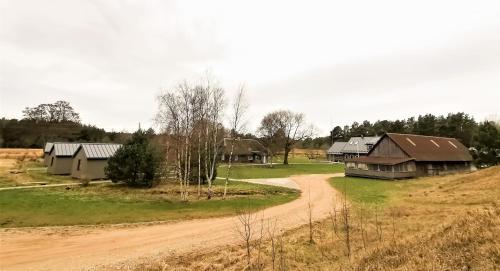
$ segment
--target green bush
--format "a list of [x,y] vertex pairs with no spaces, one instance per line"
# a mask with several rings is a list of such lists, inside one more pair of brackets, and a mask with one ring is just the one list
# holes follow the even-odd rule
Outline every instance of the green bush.
[[160,170],[161,160],[161,156],[158,150],[150,142],[150,140],[153,135],[153,131],[144,131],[140,129],[134,133],[131,139],[126,142],[109,160],[106,169],[106,176],[114,182],[122,181],[130,186],[143,186],[152,187],[155,183],[156,178]]

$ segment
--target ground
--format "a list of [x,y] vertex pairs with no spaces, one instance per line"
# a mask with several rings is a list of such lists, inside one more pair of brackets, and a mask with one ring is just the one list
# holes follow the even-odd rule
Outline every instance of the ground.
[[[186,253],[196,250],[212,249],[224,245],[231,245],[238,244],[241,240],[237,232],[242,227],[239,223],[239,216],[183,221],[182,222],[127,225],[98,227],[64,227],[4,229],[0,231],[0,238],[2,242],[0,249],[0,266],[2,270],[27,270],[31,269],[46,270],[78,270],[91,268],[99,265],[99,269],[125,269],[136,266],[140,262],[145,259],[180,253]],[[327,179],[333,175],[307,175],[292,178],[299,186],[303,192],[298,199],[285,204],[275,206],[252,215],[254,222],[277,223],[276,231],[294,228],[307,222],[310,209],[314,220],[327,217],[332,202],[336,199],[335,192],[329,185]],[[313,204],[314,208],[309,209],[309,204]]]
[[[331,216],[313,224],[313,244],[309,242],[310,227],[306,225],[274,236],[267,234],[260,246],[258,241],[253,243],[251,253],[252,269],[275,270],[469,270],[498,270],[500,263],[500,172],[498,166],[473,173],[395,181],[387,181],[356,178],[331,178],[330,183],[342,194],[347,186],[348,210],[348,224],[343,222],[342,204],[331,205]],[[245,246],[229,246],[217,253],[211,250],[167,257],[161,259],[147,260],[136,266],[134,270],[240,270],[247,268]],[[349,242],[346,242],[346,229],[345,225],[349,225]],[[350,247],[350,257],[347,256],[347,243]]]

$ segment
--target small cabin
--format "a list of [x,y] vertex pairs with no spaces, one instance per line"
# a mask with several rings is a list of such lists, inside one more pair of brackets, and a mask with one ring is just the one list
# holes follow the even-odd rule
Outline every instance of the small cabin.
[[80,145],[80,143],[53,143],[52,147],[49,152],[48,159],[47,172],[52,174],[63,175],[67,175],[71,174],[73,156],[77,149]]
[[44,163],[43,161],[44,166],[49,166],[50,162],[50,152],[54,143],[48,142],[45,144],[44,151]]
[[367,156],[350,158],[345,161],[345,176],[353,176],[386,179],[396,179],[426,176],[442,175],[461,172],[468,172],[473,170],[472,157],[466,147],[455,138],[451,138],[406,134],[387,133],[377,142],[369,152]]
[[102,179],[106,178],[105,169],[108,163],[109,158],[113,156],[118,149],[122,146],[121,144],[101,143],[82,143],[75,152],[73,156],[71,175],[73,178],[93,180],[96,179]]

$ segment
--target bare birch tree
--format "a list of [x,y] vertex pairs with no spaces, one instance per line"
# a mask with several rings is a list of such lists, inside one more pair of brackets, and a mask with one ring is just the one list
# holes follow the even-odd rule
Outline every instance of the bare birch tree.
[[245,90],[244,85],[240,85],[240,86],[233,102],[231,115],[230,118],[230,152],[229,154],[227,170],[224,187],[223,198],[224,199],[226,198],[228,181],[230,176],[232,164],[234,149],[235,141],[237,140],[236,136],[242,129],[244,124],[243,117],[247,108],[247,105],[245,101]]
[[179,182],[181,200],[188,200],[190,183],[197,179],[198,185],[198,198],[201,193],[201,182],[204,177],[208,182],[208,198],[211,198],[212,190],[212,180],[215,176],[217,161],[223,129],[221,122],[224,105],[224,91],[220,88],[212,85],[208,77],[207,82],[193,87],[185,81],[171,90],[161,94],[158,98],[159,107],[155,120],[162,130],[167,139],[168,149],[172,151],[175,156],[175,174]]

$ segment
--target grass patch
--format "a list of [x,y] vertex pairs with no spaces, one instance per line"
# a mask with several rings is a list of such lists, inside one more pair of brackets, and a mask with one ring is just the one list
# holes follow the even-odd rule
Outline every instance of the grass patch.
[[423,184],[415,184],[415,180],[384,180],[364,178],[348,177],[335,177],[330,179],[330,183],[335,189],[343,194],[346,189],[347,191],[347,199],[354,203],[371,204],[384,204],[397,197],[399,192],[407,191],[413,187],[421,186]]
[[251,184],[239,182],[230,182],[228,188],[228,199],[224,200],[219,196],[222,192],[223,187],[217,187],[214,198],[210,200],[203,198],[197,201],[194,185],[191,192],[192,198],[189,202],[180,201],[177,192],[178,187],[172,184],[152,189],[135,189],[117,185],[100,185],[85,187],[74,187],[68,190],[64,188],[48,188],[0,191],[0,227],[50,226],[55,225],[104,224],[176,220],[183,219],[215,217],[235,214],[240,209],[258,210],[274,205],[282,204],[297,198],[299,194],[296,190],[263,185]]
[[[246,179],[269,178],[282,178],[294,175],[307,174],[323,174],[343,172],[344,168],[343,164],[312,163],[308,164],[273,165],[273,167],[269,167],[268,165],[240,165],[232,167],[231,172],[231,178],[238,179]],[[225,177],[227,173],[227,166],[219,166],[218,171],[218,176]]]

